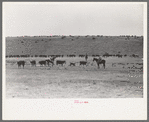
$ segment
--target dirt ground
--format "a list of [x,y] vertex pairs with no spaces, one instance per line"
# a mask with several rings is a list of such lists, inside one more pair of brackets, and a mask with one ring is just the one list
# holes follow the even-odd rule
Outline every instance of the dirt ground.
[[[105,59],[107,63],[104,70],[102,66],[98,70],[95,62],[92,62],[92,58],[89,58],[90,65],[86,67],[87,66],[78,66],[78,65],[74,67],[68,66],[70,62],[84,60],[80,58],[72,58],[66,59],[68,58],[62,58],[68,61],[64,67],[60,66],[46,67],[44,66],[42,67],[38,65],[35,67],[31,67],[29,63],[30,62],[26,63],[25,68],[18,69],[16,62],[18,60],[24,60],[28,61],[33,59],[16,59],[12,58],[10,59],[6,59],[6,98],[49,98],[47,99],[54,98],[143,98],[143,72],[131,72],[126,68],[122,68],[122,66],[117,65],[116,67],[112,67],[112,62],[116,63],[121,62],[125,63],[137,61],[135,62],[141,62],[141,59],[129,58],[109,58]],[[36,61],[41,60],[36,58]]]

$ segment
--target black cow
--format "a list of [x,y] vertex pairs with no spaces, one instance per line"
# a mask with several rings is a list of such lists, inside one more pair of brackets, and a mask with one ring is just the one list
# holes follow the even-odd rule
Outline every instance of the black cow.
[[66,64],[66,61],[58,60],[56,61],[56,65],[62,64],[60,65],[64,66],[62,65]]
[[127,57],[127,54],[125,54],[124,57]]
[[29,62],[31,63],[31,66],[36,66],[36,61],[34,60]]
[[39,61],[39,63],[42,67],[43,65],[46,66],[46,60],[42,61]]
[[122,55],[118,54],[117,53],[116,57],[121,58],[122,58]]
[[139,55],[137,54],[132,54],[131,56],[135,58],[139,57]]
[[22,64],[23,68],[24,70],[25,61],[18,61],[17,64],[18,64],[18,68],[21,67]]
[[83,66],[86,65],[87,67],[87,61],[80,61],[80,66],[83,65]]

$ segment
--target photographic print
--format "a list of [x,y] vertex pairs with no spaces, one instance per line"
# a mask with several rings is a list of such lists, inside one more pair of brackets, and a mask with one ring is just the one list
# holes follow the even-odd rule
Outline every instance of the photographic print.
[[[82,3],[76,2],[50,2],[46,3],[32,2],[34,3],[26,2],[5,2],[3,8],[3,15],[4,19],[3,21],[4,29],[3,33],[4,37],[3,43],[6,45],[3,49],[4,66],[5,70],[4,95],[6,100],[44,99],[48,100],[63,99],[75,99],[74,103],[88,104],[88,99],[94,99],[98,100],[103,99],[115,99],[117,100],[121,98],[139,98],[143,99],[145,94],[144,89],[144,59],[144,53],[147,43],[144,27],[144,18],[147,14],[144,13],[144,3],[114,3],[86,2]],[[77,99],[87,99],[82,101]]]

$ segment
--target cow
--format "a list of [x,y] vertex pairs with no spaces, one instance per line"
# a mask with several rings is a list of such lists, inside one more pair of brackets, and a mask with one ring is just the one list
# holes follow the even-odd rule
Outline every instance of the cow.
[[117,53],[116,57],[121,58],[122,58],[122,55],[118,54]]
[[67,63],[65,62],[67,61],[57,60],[56,63],[56,65],[62,64],[60,65],[62,66]]
[[87,61],[80,61],[80,66],[83,65],[83,66],[86,65],[87,67]]
[[36,66],[36,61],[34,60],[29,62],[31,63],[31,66]]
[[138,58],[140,56],[137,54],[132,54],[131,57]]
[[24,70],[25,61],[18,61],[17,64],[18,64],[18,68],[21,67],[22,64],[23,68]]
[[85,57],[85,55],[79,55],[79,57]]
[[39,63],[42,67],[43,65],[46,66],[46,60],[42,61],[39,61]]
[[125,54],[124,57],[127,57],[127,54]]

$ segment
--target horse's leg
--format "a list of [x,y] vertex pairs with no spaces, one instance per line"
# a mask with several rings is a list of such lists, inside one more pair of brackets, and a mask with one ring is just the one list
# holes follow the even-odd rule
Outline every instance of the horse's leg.
[[105,70],[105,63],[103,63],[104,68]]

